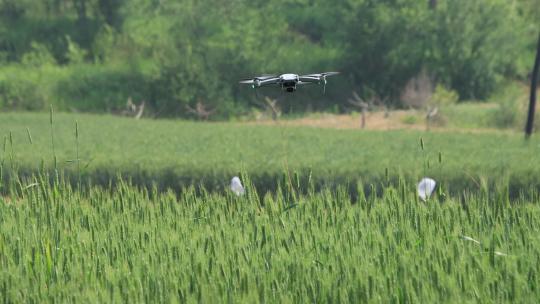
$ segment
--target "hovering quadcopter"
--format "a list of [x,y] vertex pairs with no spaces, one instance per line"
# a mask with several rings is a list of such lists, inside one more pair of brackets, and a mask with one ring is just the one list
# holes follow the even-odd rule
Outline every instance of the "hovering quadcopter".
[[323,84],[323,92],[325,92],[327,82],[326,77],[336,75],[340,72],[324,72],[326,73],[312,74],[302,75],[292,74],[270,75],[259,76],[252,79],[245,79],[240,81],[241,84],[249,84],[255,89],[262,87],[275,85],[280,86],[282,90],[291,93],[296,91],[298,85],[315,84]]

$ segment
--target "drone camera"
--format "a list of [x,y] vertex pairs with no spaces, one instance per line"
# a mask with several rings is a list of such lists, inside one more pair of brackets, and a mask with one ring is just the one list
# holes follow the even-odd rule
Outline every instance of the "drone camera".
[[296,83],[294,82],[284,82],[283,85],[283,89],[284,87],[285,91],[291,93],[295,91],[296,89]]

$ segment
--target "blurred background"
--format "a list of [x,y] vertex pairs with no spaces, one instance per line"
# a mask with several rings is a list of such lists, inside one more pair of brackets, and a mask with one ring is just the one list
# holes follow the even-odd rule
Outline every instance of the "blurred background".
[[[540,7],[537,0],[347,0],[342,1],[312,0],[173,0],[0,0],[0,111],[45,111],[51,103],[59,111],[105,113],[150,117],[173,117],[216,120],[262,120],[280,117],[326,118],[342,127],[360,127],[359,117],[364,115],[362,125],[367,128],[423,125],[426,118],[433,126],[486,127],[522,127],[527,95],[540,24]],[[249,87],[239,85],[237,80],[267,73],[310,73],[335,70],[343,73],[329,80],[326,94],[318,87],[302,88],[293,95],[283,95],[277,90],[261,89],[257,96]],[[338,115],[349,113],[346,119]]]

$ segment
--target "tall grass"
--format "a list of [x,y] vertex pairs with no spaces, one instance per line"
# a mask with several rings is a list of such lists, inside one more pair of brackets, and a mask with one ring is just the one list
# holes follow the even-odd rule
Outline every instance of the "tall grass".
[[[18,175],[30,176],[39,170],[44,156],[51,155],[51,145],[54,140],[55,151],[52,158],[46,157],[42,167],[49,169],[58,168],[59,173],[69,176],[76,184],[80,178],[83,184],[90,181],[94,184],[107,185],[119,175],[130,178],[134,184],[150,187],[155,183],[161,189],[172,188],[178,190],[193,185],[204,185],[206,189],[223,190],[228,180],[244,167],[258,189],[275,191],[284,173],[288,175],[298,172],[301,177],[306,177],[311,170],[314,187],[321,188],[348,184],[354,187],[359,180],[364,185],[396,184],[400,176],[410,183],[425,175],[446,183],[448,190],[456,195],[465,190],[480,190],[484,184],[490,189],[502,182],[507,183],[513,198],[530,189],[540,189],[540,156],[537,138],[526,144],[520,135],[498,133],[480,134],[400,131],[378,132],[361,132],[350,130],[333,130],[309,128],[291,128],[284,132],[284,127],[256,126],[231,123],[195,123],[191,122],[138,120],[114,117],[57,113],[52,126],[46,114],[31,114],[11,113],[0,115],[0,136],[5,136],[9,148],[9,133],[11,129],[13,143],[13,151],[18,163]],[[83,127],[85,140],[73,139],[74,122]],[[9,170],[9,149],[4,170],[5,181],[14,174]],[[444,153],[444,164],[437,164],[438,152]],[[32,144],[26,140],[27,128],[32,134]],[[425,144],[425,151],[419,148],[420,136]],[[293,176],[287,176],[288,182],[292,183]]]
[[[453,135],[440,139],[434,134],[423,134],[418,148],[419,133],[359,134],[293,129],[288,133],[286,167],[272,168],[281,160],[271,155],[283,142],[271,137],[280,132],[270,128],[248,128],[227,124],[207,125],[179,123],[189,129],[176,138],[172,134],[182,130],[173,122],[143,122],[85,116],[85,141],[80,141],[79,119],[75,123],[75,141],[73,145],[73,123],[67,123],[72,116],[54,115],[50,109],[50,139],[39,123],[33,125],[22,115],[9,116],[13,130],[5,135],[0,166],[3,189],[0,198],[0,294],[3,302],[403,302],[502,302],[506,301],[533,302],[539,297],[540,245],[540,197],[535,183],[522,188],[512,197],[510,176],[496,178],[491,184],[481,175],[471,177],[478,187],[470,188],[458,185],[460,191],[446,191],[461,173],[459,163],[451,161],[464,147],[444,144],[447,139],[476,142],[476,147],[490,143],[490,138]],[[439,173],[444,186],[427,202],[420,202],[411,179]],[[480,161],[478,166],[487,172],[498,172],[506,167],[521,175],[525,164],[495,156],[496,164]],[[246,196],[237,197],[226,189],[227,179],[239,171],[246,188]],[[380,168],[381,175],[348,175],[354,170],[355,156],[372,160],[361,173]],[[38,171],[34,161],[52,149],[53,177],[44,163]],[[344,139],[349,143],[362,138],[365,155],[351,153],[361,145],[346,147]],[[503,148],[523,156],[535,151],[529,146]],[[417,168],[406,176],[391,159],[398,154],[405,168]],[[75,155],[77,183],[71,183],[69,173]],[[497,142],[517,143],[512,137],[496,137]],[[167,167],[185,164],[176,176]],[[181,187],[162,187],[168,178]],[[28,142],[19,140],[23,123]],[[486,157],[484,151],[470,161]],[[255,169],[263,171],[254,177],[250,174]],[[177,180],[178,176],[189,176],[189,180]],[[370,149],[366,141],[379,145]],[[239,160],[228,160],[238,152]],[[408,148],[394,153],[398,146]],[[101,158],[92,164],[91,157]],[[322,171],[330,174],[319,178]]]
[[540,263],[540,208],[537,200],[516,200],[512,206],[506,202],[506,189],[496,189],[499,199],[493,200],[479,192],[466,194],[463,198],[450,197],[442,204],[436,198],[428,203],[419,202],[414,191],[403,180],[398,188],[386,187],[381,196],[361,196],[355,204],[344,188],[299,194],[294,198],[284,189],[258,197],[247,182],[247,196],[239,198],[228,192],[215,192],[193,187],[179,193],[139,189],[123,181],[115,191],[93,186],[86,192],[77,191],[66,183],[48,184],[45,178],[37,177],[39,187],[27,180],[22,192],[0,198],[0,291],[4,302],[322,302],[469,302],[533,302],[540,297],[539,281]]

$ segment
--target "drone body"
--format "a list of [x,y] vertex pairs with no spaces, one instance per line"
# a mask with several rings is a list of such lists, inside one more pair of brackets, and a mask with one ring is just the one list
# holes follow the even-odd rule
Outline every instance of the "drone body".
[[338,74],[338,72],[325,72],[325,73],[302,75],[295,74],[289,73],[278,75],[267,75],[255,77],[252,79],[247,79],[239,81],[242,84],[251,84],[252,88],[256,89],[261,87],[270,86],[279,86],[284,91],[291,93],[296,91],[297,86],[309,84],[322,84],[325,90],[327,82],[326,77]]

